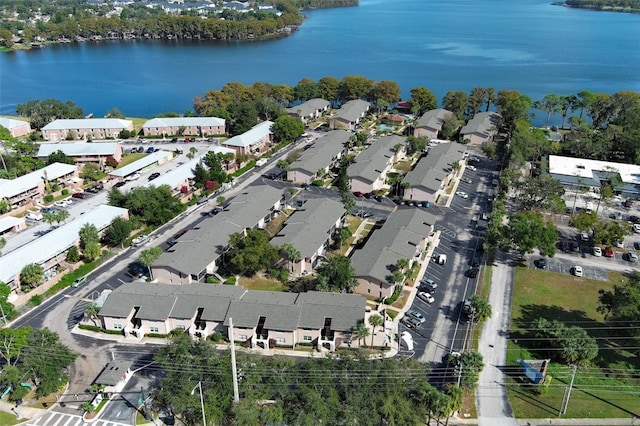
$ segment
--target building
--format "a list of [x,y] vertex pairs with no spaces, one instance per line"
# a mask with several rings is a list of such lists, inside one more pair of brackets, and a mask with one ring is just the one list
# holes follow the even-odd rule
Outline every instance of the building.
[[391,213],[381,228],[373,231],[363,248],[356,250],[351,257],[351,262],[354,268],[354,274],[357,284],[354,292],[367,296],[371,296],[382,299],[391,296],[394,292],[396,283],[393,282],[392,274],[399,259],[407,259],[410,267],[414,262],[420,262],[429,242],[433,241],[434,233],[435,216],[421,209],[413,208],[401,208]]
[[66,252],[70,247],[77,244],[79,240],[79,231],[86,223],[93,224],[99,232],[106,228],[117,217],[128,218],[128,211],[122,208],[105,205],[99,205],[73,220],[22,246],[0,257],[0,280],[8,285],[14,291],[19,288],[19,275],[24,266],[34,263],[40,265],[45,272],[45,281],[53,274],[64,260]]
[[143,157],[118,169],[113,170],[109,173],[109,177],[118,181],[126,180],[125,178],[138,172],[143,172],[160,165],[164,164],[173,158],[173,152],[169,151],[160,150]]
[[454,163],[460,163],[463,159],[466,148],[463,144],[453,143],[441,143],[431,148],[427,156],[420,159],[418,163],[412,171],[408,172],[402,182],[404,188],[404,199],[415,201],[426,201],[430,203],[436,203],[441,195],[445,194],[450,182],[455,175]]
[[309,184],[318,177],[319,170],[323,174],[327,172],[336,165],[337,161],[340,160],[346,151],[346,146],[349,141],[352,134],[345,130],[335,130],[327,133],[315,141],[309,148],[304,151],[298,159],[291,164],[287,173],[287,180],[300,184]]
[[9,132],[12,136],[16,138],[26,136],[30,134],[32,130],[28,121],[17,120],[9,118],[0,117],[0,126],[5,127]]
[[414,129],[413,135],[416,137],[423,137],[431,139],[435,139],[438,138],[439,133],[442,129],[443,124],[448,120],[455,118],[453,113],[445,109],[435,109],[426,112],[423,116],[420,117]]
[[0,236],[13,232],[19,232],[27,228],[26,222],[25,218],[19,218],[11,216],[7,216],[0,218]]
[[255,155],[267,150],[272,140],[272,129],[273,122],[269,121],[265,121],[256,125],[246,132],[240,135],[235,136],[223,142],[224,145],[235,150],[237,154],[244,154]]
[[215,274],[222,259],[222,254],[227,250],[230,236],[235,233],[242,233],[249,229],[263,229],[266,223],[279,214],[284,201],[284,194],[282,189],[272,187],[268,185],[250,186],[245,192],[237,196],[226,205],[224,211],[212,217],[203,218],[199,225],[177,239],[174,245],[158,258],[151,267],[153,277],[160,282],[171,284],[188,284],[203,280],[206,276]]
[[[355,158],[355,162],[348,167],[347,173],[352,191],[368,193],[378,190],[384,187],[386,180],[387,172],[392,168],[394,163],[403,155],[405,148],[406,138],[395,135],[381,137],[374,141],[367,149],[362,152]],[[400,145],[399,149],[396,153],[396,147]]]
[[221,135],[226,133],[225,119],[213,117],[175,117],[167,118],[163,117],[161,118],[154,118],[145,122],[142,128],[144,136],[161,136],[163,137],[177,135],[187,136],[191,135],[203,137],[217,135]]
[[566,189],[575,191],[579,187],[589,187],[592,192],[599,192],[603,182],[611,182],[612,176],[617,175],[613,189],[615,194],[633,200],[640,200],[640,165],[602,161],[550,155],[548,163],[550,176],[561,182]]
[[78,178],[78,168],[74,165],[59,163],[54,163],[43,168],[11,180],[0,179],[0,200],[6,200],[13,206],[21,205],[41,199],[46,193],[47,182],[49,185],[57,184],[62,187],[69,186],[73,186]]
[[117,139],[123,130],[134,131],[133,122],[130,120],[111,118],[90,118],[88,119],[61,119],[55,120],[43,127],[41,130],[44,140],[54,142],[60,142],[68,139],[73,140]]
[[174,191],[174,195],[180,192],[184,192],[185,186],[187,192],[190,191],[191,185],[191,181],[194,177],[195,169],[196,165],[202,161],[202,157],[198,157],[183,164],[162,174],[158,178],[143,183],[142,186],[147,187],[153,186],[159,187],[163,185],[167,185]]
[[330,102],[320,98],[315,98],[306,101],[299,105],[287,109],[288,115],[298,118],[305,124],[306,124],[319,118],[325,113],[330,110],[331,106]]
[[346,102],[341,107],[338,112],[329,118],[329,127],[332,129],[338,129],[355,130],[370,108],[370,103],[359,99]]
[[217,332],[230,339],[229,329],[233,323],[233,339],[254,348],[268,348],[277,346],[293,348],[300,344],[333,350],[350,337],[352,328],[364,322],[366,302],[364,298],[357,295],[319,292],[295,293],[252,291],[239,286],[196,284],[185,286],[135,282],[124,284],[110,294],[98,315],[105,330],[122,330],[124,335],[140,339],[147,334],[168,334],[174,330],[181,330],[196,338],[205,338]]
[[346,213],[342,203],[329,198],[309,199],[288,218],[280,232],[271,240],[271,244],[279,247],[287,243],[299,250],[301,257],[298,261],[285,260],[289,273],[295,276],[305,275],[314,271],[318,264],[324,257],[330,245],[337,230],[343,227]]
[[471,144],[480,144],[492,141],[494,136],[496,135],[501,125],[502,119],[498,113],[492,112],[481,112],[483,113],[478,113],[460,130],[460,141],[467,141]]
[[122,158],[122,147],[119,143],[113,142],[87,143],[85,142],[73,142],[69,143],[44,143],[40,144],[37,156],[39,159],[46,160],[49,155],[60,150],[67,156],[73,159],[76,164],[82,164],[91,163],[98,164],[101,168],[105,165],[107,158],[112,157],[116,162],[120,162]]

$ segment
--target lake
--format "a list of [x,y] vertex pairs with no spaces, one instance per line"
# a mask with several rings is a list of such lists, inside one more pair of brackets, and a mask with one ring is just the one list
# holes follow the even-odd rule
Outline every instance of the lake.
[[48,46],[42,49],[0,54],[0,114],[15,114],[15,106],[30,99],[53,98],[72,101],[97,116],[116,106],[128,116],[148,117],[167,111],[183,112],[192,108],[194,97],[209,90],[217,90],[230,80],[250,84],[257,81],[294,85],[305,76],[317,80],[324,76],[362,75],[375,80],[389,79],[398,82],[406,99],[412,87],[423,86],[434,92],[440,101],[448,90],[470,91],[475,86],[518,90],[536,100],[550,93],[573,94],[583,90],[612,93],[623,90],[640,91],[640,15],[589,11],[555,6],[540,0],[501,1],[497,0],[422,1],[412,0],[362,0],[359,7],[307,11],[302,28],[289,37],[266,41],[236,42],[161,41],[110,41]]

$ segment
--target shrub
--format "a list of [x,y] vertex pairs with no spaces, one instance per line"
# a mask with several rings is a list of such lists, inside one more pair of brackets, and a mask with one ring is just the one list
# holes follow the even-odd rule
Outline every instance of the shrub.
[[226,285],[236,285],[236,278],[237,277],[233,276],[224,281],[225,286]]
[[80,329],[97,332],[102,332],[103,330],[103,329],[99,327],[94,325],[84,324],[78,324],[78,326]]
[[311,185],[320,187],[324,185],[324,181],[322,179],[318,179],[313,181],[312,181]]
[[169,337],[169,334],[152,333],[148,333],[144,335],[147,337],[154,338],[165,338]]
[[210,336],[209,337],[212,341],[216,342],[216,343],[221,341],[223,337],[221,333],[216,331],[215,333],[214,333]]
[[396,286],[396,287],[392,296],[386,299],[386,304],[390,305],[396,302],[400,296],[402,292],[402,286]]
[[68,251],[66,257],[66,261],[67,261],[71,263],[77,263],[80,259],[80,254],[79,254],[77,246],[73,245]]
[[206,283],[217,284],[218,284],[221,282],[214,276],[211,275],[206,278]]
[[33,295],[29,300],[29,304],[33,306],[37,306],[41,304],[43,300],[43,296],[41,295]]
[[65,196],[69,194],[69,191],[65,188],[66,189],[62,189],[61,193],[64,197]]
[[54,198],[53,195],[49,194],[47,195],[45,195],[44,198],[45,203],[50,203],[52,202]]

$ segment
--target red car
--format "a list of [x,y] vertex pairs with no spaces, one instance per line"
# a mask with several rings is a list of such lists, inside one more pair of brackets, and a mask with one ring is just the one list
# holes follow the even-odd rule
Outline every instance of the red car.
[[614,252],[611,247],[606,247],[603,253],[605,257],[614,257]]
[[363,198],[364,196],[365,195],[361,192],[357,191],[355,193],[354,191],[354,196],[358,197],[359,198]]
[[192,141],[191,140],[190,138],[185,138],[184,141],[184,143],[188,143]]
[[72,194],[72,195],[73,198],[84,199],[87,197],[85,193],[79,192],[77,193]]

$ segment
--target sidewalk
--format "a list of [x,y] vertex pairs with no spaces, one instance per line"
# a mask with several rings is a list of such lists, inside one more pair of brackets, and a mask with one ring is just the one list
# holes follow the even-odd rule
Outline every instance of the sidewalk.
[[45,409],[41,409],[33,407],[22,405],[16,407],[15,404],[2,400],[0,400],[0,410],[7,413],[18,414],[20,418],[16,417],[23,420],[36,418],[48,411]]
[[[553,418],[541,418],[539,419],[515,419],[518,426],[547,426],[551,425],[594,426],[605,426],[640,425],[640,419],[634,418],[575,418],[571,419]],[[477,425],[479,424],[477,419],[464,419],[456,416],[449,417],[448,425]],[[432,421],[430,425],[436,425],[436,421]]]

